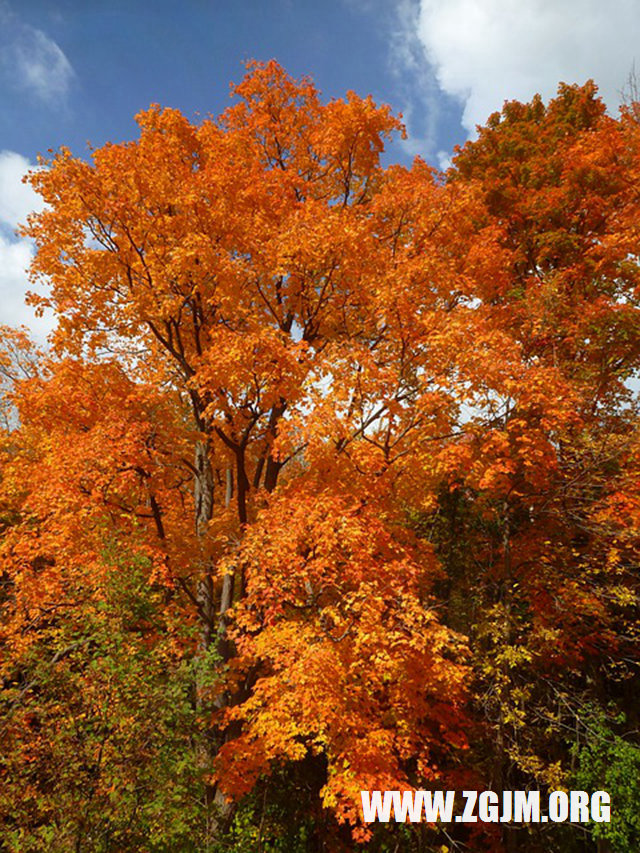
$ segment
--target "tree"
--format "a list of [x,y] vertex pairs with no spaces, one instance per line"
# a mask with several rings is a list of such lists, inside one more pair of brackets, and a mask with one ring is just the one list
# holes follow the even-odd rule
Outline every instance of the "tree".
[[[583,707],[594,701],[602,707],[634,682],[637,663],[637,583],[629,545],[634,527],[628,512],[612,510],[611,499],[621,489],[633,506],[631,479],[637,439],[637,402],[631,382],[637,376],[638,346],[637,230],[631,238],[630,219],[638,204],[633,183],[637,160],[637,128],[624,113],[619,120],[608,116],[592,82],[582,87],[560,85],[557,98],[545,105],[538,96],[529,104],[507,103],[456,156],[447,180],[479,191],[484,203],[483,228],[493,227],[505,254],[500,275],[475,296],[490,328],[504,332],[521,357],[486,374],[463,442],[464,454],[450,475],[457,496],[443,507],[453,526],[444,536],[452,549],[451,535],[465,541],[466,554],[454,553],[456,595],[471,594],[476,612],[465,614],[474,652],[480,707],[493,726],[498,750],[492,750],[488,771],[495,786],[516,788],[533,775],[539,783],[556,787],[571,762],[562,745],[569,731],[578,729]],[[624,558],[617,543],[625,539]]]
[[[32,272],[51,281],[50,303],[60,318],[54,341],[58,356],[44,385],[22,388],[24,429],[39,429],[37,445],[15,468],[29,467],[34,484],[24,498],[29,520],[18,526],[7,550],[10,572],[38,553],[56,554],[51,577],[87,562],[87,547],[97,563],[105,533],[125,530],[151,560],[153,580],[163,583],[201,625],[199,657],[219,673],[213,689],[205,676],[196,687],[200,715],[213,705],[219,734],[200,743],[199,758],[204,775],[214,770],[225,794],[238,795],[247,788],[234,770],[258,744],[254,775],[279,762],[319,753],[328,768],[323,800],[343,820],[355,821],[359,790],[380,773],[397,787],[438,776],[437,760],[466,743],[460,727],[464,675],[458,638],[439,624],[428,598],[436,568],[429,548],[408,538],[402,522],[406,500],[423,499],[430,486],[423,458],[427,447],[451,431],[462,395],[444,384],[459,355],[448,343],[469,325],[469,311],[457,316],[451,285],[466,261],[450,261],[456,231],[440,229],[443,190],[419,160],[410,172],[378,165],[385,138],[401,128],[388,109],[354,96],[322,105],[310,81],[293,82],[276,64],[254,65],[234,93],[242,99],[218,119],[193,126],[176,111],[154,107],[139,116],[140,140],[95,151],[89,164],[63,150],[29,179],[48,205],[24,230],[39,246]],[[339,714],[325,685],[328,674],[349,691],[348,705]],[[363,684],[371,647],[380,645],[378,686]],[[303,718],[294,712],[313,694],[318,706]],[[273,562],[265,563],[262,543],[272,536]],[[39,529],[25,554],[26,523]],[[397,679],[410,691],[399,707]],[[194,524],[185,523],[184,505],[190,505]],[[38,609],[39,581],[30,603]],[[280,728],[288,712],[287,735]]]
[[[21,334],[12,336],[0,363],[12,409],[1,447],[2,716],[13,756],[1,766],[7,815],[23,782],[29,791],[11,828],[13,849],[51,840],[104,849],[311,849],[352,849],[354,836],[374,849],[430,849],[452,839],[490,849],[522,850],[524,832],[505,826],[447,830],[366,828],[358,823],[360,789],[558,787],[601,775],[609,748],[635,762],[633,693],[637,666],[638,420],[632,385],[638,359],[638,126],[631,109],[609,118],[592,85],[563,87],[549,105],[509,103],[459,152],[447,176],[439,176],[418,158],[410,169],[379,166],[385,140],[403,128],[388,108],[353,95],[324,105],[310,80],[294,81],[275,63],[252,65],[223,116],[193,125],[177,111],[154,107],[138,116],[140,139],[94,151],[88,163],[63,150],[29,178],[48,206],[24,228],[38,245],[32,275],[48,279],[56,316],[55,353],[33,359]],[[572,850],[573,832],[542,825],[526,831],[527,850]],[[585,721],[621,720],[627,718],[626,740],[585,739]],[[83,797],[70,776],[56,784],[51,767],[63,758],[92,794]],[[616,837],[633,838],[634,827],[620,824]]]

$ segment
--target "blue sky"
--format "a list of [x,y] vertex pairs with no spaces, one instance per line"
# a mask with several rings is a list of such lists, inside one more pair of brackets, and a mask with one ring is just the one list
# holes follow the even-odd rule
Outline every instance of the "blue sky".
[[349,89],[385,102],[404,115],[410,138],[391,146],[385,159],[408,164],[416,153],[435,165],[445,165],[455,144],[460,144],[507,98],[529,99],[537,92],[551,98],[559,81],[581,82],[594,77],[612,112],[640,48],[640,3],[636,0],[577,0],[323,0],[240,0],[235,4],[221,0],[146,0],[0,0],[0,323],[28,323],[41,338],[52,321],[34,323],[23,303],[31,245],[15,237],[14,228],[39,201],[19,180],[39,154],[66,144],[76,155],[85,156],[88,140],[95,146],[136,137],[135,114],[153,102],[179,108],[192,120],[207,113],[219,114],[229,103],[229,82],[241,80],[246,59],[277,59],[293,76],[311,76],[326,98],[340,97]]
[[[152,2],[102,2],[67,0],[14,0],[13,4],[0,0],[6,28],[0,43],[10,55],[9,62],[0,64],[5,89],[0,108],[0,147],[34,159],[36,153],[64,144],[81,155],[88,139],[95,145],[131,138],[136,132],[133,115],[153,102],[180,108],[189,118],[208,113],[219,114],[229,103],[229,84],[242,78],[246,59],[277,59],[292,76],[310,75],[327,98],[342,96],[349,88],[391,104],[397,112],[410,109],[417,136],[426,134],[433,116],[424,115],[425,81],[416,81],[397,48],[406,49],[411,41],[405,5],[381,0],[377,2],[293,0],[250,0],[237,4],[191,0],[180,4],[159,0]],[[441,93],[439,111],[448,110],[447,120],[441,120],[430,145],[446,151],[466,137],[460,124],[461,104]],[[48,68],[44,78],[29,76],[10,59],[17,47]],[[59,56],[47,52],[42,38],[33,38],[37,31],[62,52]],[[396,160],[409,160],[409,149],[400,147],[394,152]]]

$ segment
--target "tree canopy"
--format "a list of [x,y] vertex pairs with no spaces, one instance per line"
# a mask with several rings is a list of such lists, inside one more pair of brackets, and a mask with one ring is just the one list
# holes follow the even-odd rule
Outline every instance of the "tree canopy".
[[[362,824],[361,789],[515,789],[571,785],[628,789],[630,778],[604,779],[607,749],[632,773],[638,759],[636,708],[640,443],[636,394],[639,349],[638,182],[640,132],[633,108],[609,117],[593,85],[561,87],[552,102],[508,103],[457,154],[444,176],[417,157],[411,168],[380,165],[385,143],[404,129],[390,109],[353,93],[325,104],[310,79],[294,80],[273,62],[251,63],[228,111],[194,125],[177,110],[154,106],[138,115],[139,139],[94,150],[87,162],[62,149],[28,178],[47,205],[23,227],[38,247],[30,275],[47,283],[50,296],[31,299],[58,317],[49,354],[36,353],[21,332],[6,330],[0,368],[12,414],[1,437],[0,522],[0,731],[0,818],[6,827],[0,850],[106,851],[371,849],[441,850],[459,841],[497,850],[579,850],[583,840],[569,827],[486,825],[469,838],[469,829],[375,827]],[[632,852],[639,841],[634,820],[623,816],[587,831]]]

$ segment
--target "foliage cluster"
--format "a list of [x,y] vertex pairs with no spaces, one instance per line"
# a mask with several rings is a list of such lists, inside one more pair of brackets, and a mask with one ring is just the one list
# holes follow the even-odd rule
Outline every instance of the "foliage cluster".
[[[154,106],[139,115],[140,139],[94,150],[88,163],[63,149],[28,178],[47,204],[23,229],[38,245],[31,275],[48,283],[51,296],[32,299],[58,316],[50,353],[38,353],[20,331],[5,329],[0,359],[5,427],[0,437],[0,851],[264,851],[292,853],[305,850],[442,851],[635,851],[638,844],[638,544],[640,533],[640,435],[637,404],[640,282],[640,128],[634,107],[609,117],[593,85],[561,87],[552,102],[508,103],[458,153],[445,176],[416,159],[411,169],[380,165],[385,142],[403,128],[388,108],[354,95],[324,104],[310,80],[293,81],[276,63],[251,64],[227,112],[194,126],[177,111]],[[614,801],[612,825],[366,826],[359,820],[360,789],[606,789]]]

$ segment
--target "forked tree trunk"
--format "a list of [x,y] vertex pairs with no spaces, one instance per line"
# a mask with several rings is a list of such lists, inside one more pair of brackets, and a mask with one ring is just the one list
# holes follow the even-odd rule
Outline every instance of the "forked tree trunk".
[[[218,608],[216,603],[213,563],[207,552],[206,541],[209,525],[213,515],[214,493],[214,479],[210,459],[210,441],[199,441],[195,449],[195,482],[194,487],[196,532],[201,548],[200,582],[198,588],[198,605],[202,626],[199,654],[205,666],[214,645],[219,663],[227,663],[234,655],[234,648],[227,635],[228,613],[236,598],[244,594],[243,570],[231,570],[223,576]],[[235,473],[230,467],[226,473],[225,504],[228,508],[235,497],[237,503],[238,521],[242,532],[248,521],[247,502],[251,486],[247,475],[245,455],[246,441],[236,444],[218,430],[219,435],[235,456]],[[226,800],[218,787],[205,783],[206,829],[205,851],[209,851],[219,835],[227,826],[233,814],[233,807]],[[204,730],[198,745],[198,764],[204,775],[212,772],[214,760],[221,745],[219,738],[214,737],[212,732]],[[267,452],[264,474],[264,488],[270,492],[275,489],[282,463],[273,459]],[[219,693],[215,706],[220,712],[226,706],[242,700],[242,691],[234,697]],[[271,412],[269,424],[273,434],[285,407],[284,401]],[[207,713],[203,700],[206,692],[203,683],[196,685],[198,712]],[[253,487],[258,487],[263,466],[259,465],[256,474],[258,481]]]

